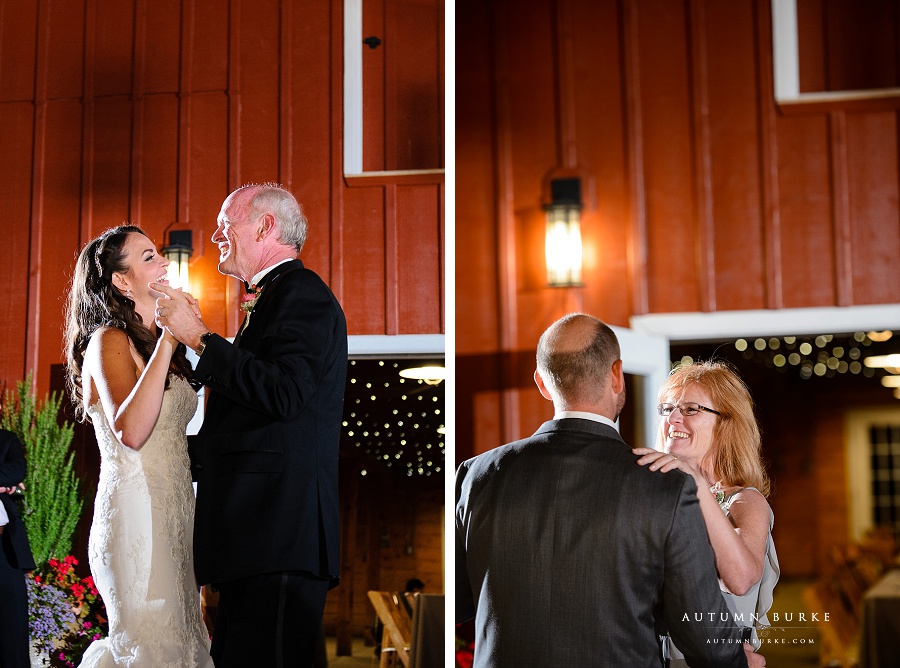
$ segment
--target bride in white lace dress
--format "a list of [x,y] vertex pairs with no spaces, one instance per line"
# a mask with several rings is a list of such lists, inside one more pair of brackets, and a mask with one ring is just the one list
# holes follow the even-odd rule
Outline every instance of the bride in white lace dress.
[[78,259],[69,298],[66,335],[70,390],[82,414],[93,422],[101,454],[101,470],[89,543],[89,565],[109,615],[110,637],[93,643],[84,655],[80,668],[212,668],[208,634],[201,620],[199,595],[194,576],[192,549],[194,502],[187,451],[186,427],[197,405],[197,396],[189,382],[191,368],[179,343],[165,331],[158,333],[154,318],[155,300],[147,284],[165,279],[167,262],[138,227],[124,226],[110,230],[86,245]]

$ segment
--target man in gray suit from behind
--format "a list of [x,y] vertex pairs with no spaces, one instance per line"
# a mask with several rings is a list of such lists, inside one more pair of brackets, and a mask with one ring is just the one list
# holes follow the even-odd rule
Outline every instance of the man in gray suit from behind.
[[556,322],[542,335],[538,348],[535,380],[543,396],[552,400],[557,414],[531,437],[491,450],[460,465],[456,481],[456,599],[457,623],[476,617],[475,667],[584,667],[637,668],[666,666],[658,637],[668,630],[692,667],[747,667],[740,628],[731,621],[719,590],[713,558],[692,478],[675,471],[662,476],[634,463],[636,459],[614,426],[626,398],[618,341],[611,329],[594,317],[575,313]]

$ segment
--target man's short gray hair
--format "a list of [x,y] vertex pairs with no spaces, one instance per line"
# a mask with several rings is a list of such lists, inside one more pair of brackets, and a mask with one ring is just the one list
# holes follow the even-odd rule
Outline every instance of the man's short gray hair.
[[271,213],[276,220],[278,239],[282,244],[293,246],[299,254],[307,238],[308,221],[298,201],[287,189],[276,183],[268,182],[260,185],[252,184],[242,187],[250,187],[256,189],[249,203],[250,207],[258,214]]

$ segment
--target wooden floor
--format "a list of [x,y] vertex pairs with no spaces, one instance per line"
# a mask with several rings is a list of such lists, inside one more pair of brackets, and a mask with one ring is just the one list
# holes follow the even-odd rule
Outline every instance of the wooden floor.
[[352,647],[352,656],[336,656],[336,641],[334,637],[326,636],[326,648],[329,668],[375,668],[378,664],[374,652],[374,647],[370,646],[366,646],[362,639],[354,637]]
[[[761,647],[760,652],[765,657],[768,668],[814,668],[819,665],[819,633],[814,622],[803,622],[798,619],[800,612],[811,613],[804,605],[801,596],[803,588],[809,584],[809,580],[782,580],[775,586],[773,606],[769,613],[769,620],[773,627],[769,632],[768,642]],[[793,618],[787,622],[784,618],[785,613],[791,614]],[[779,613],[779,621],[774,621],[774,613]]]

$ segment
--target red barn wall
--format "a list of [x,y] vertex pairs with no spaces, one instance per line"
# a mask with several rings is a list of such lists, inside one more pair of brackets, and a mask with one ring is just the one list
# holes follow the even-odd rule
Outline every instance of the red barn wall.
[[[483,394],[529,386],[531,377],[516,365],[529,365],[538,336],[550,322],[576,307],[614,324],[627,326],[631,315],[900,303],[900,254],[900,174],[898,170],[898,99],[776,106],[773,93],[770,3],[764,0],[734,2],[646,0],[462,1],[457,4],[457,47],[456,304],[459,313],[456,336],[460,456],[470,447],[479,401],[496,402]],[[548,178],[562,172],[579,174],[583,184],[584,287],[576,290],[547,288],[544,277],[542,204]],[[505,392],[499,402],[502,439],[516,438],[535,422],[529,401]],[[484,355],[497,358],[485,368]]]
[[[0,136],[5,155],[0,168],[0,196],[6,205],[6,242],[0,248],[0,336],[0,377],[11,383],[34,370],[39,393],[49,390],[51,364],[61,363],[64,301],[77,252],[84,243],[107,228],[127,221],[137,223],[162,247],[167,226],[193,230],[192,285],[212,330],[234,336],[239,325],[237,281],[217,273],[217,248],[209,241],[222,200],[234,188],[246,182],[279,181],[295,193],[310,219],[310,236],[301,258],[332,287],[345,310],[351,335],[431,334],[444,332],[444,174],[346,179],[343,172],[343,1],[296,3],[273,0],[26,0],[5,4],[0,16]],[[430,79],[443,81],[443,4],[431,0],[409,16],[402,29],[430,45]],[[443,168],[443,85],[419,106],[425,119],[416,127],[428,168]],[[382,88],[367,87],[367,104],[388,110],[382,114],[396,127],[405,86],[421,89],[422,66],[409,75],[391,66]],[[369,131],[364,154],[376,157],[386,151],[384,134]],[[409,168],[412,159],[393,156],[394,164]],[[417,32],[409,21],[425,22]]]

